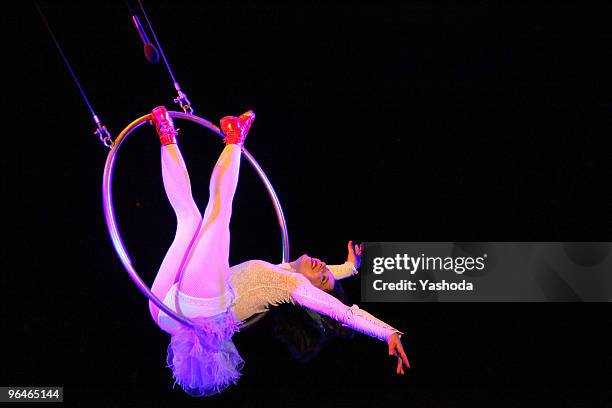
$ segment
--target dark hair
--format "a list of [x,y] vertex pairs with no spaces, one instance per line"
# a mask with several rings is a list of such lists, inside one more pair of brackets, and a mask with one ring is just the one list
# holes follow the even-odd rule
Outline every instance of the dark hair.
[[[290,304],[283,304],[272,308],[272,312],[274,327],[273,332],[275,337],[288,347],[290,355],[295,359],[302,362],[307,362],[317,356],[327,342],[335,338],[349,339],[355,334],[351,329],[328,317],[299,306]],[[329,294],[346,304],[347,297],[341,284],[337,280],[334,287]]]

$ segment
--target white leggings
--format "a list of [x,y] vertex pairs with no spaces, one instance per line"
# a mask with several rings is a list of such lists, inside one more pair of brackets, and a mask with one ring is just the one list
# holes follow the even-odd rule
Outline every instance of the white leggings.
[[[161,159],[164,188],[177,217],[177,228],[175,237],[163,260],[152,287],[152,291],[159,299],[167,299],[173,286],[180,296],[171,296],[178,299],[181,312],[193,311],[185,300],[196,298],[209,298],[219,306],[218,314],[226,310],[228,302],[228,293],[230,235],[229,226],[232,210],[232,205],[238,181],[241,156],[241,147],[232,143],[225,146],[212,172],[209,188],[209,198],[203,218],[192,196],[188,171],[177,144],[170,144],[161,147]],[[197,231],[201,220],[202,225],[189,257],[185,262],[182,275],[177,283],[177,273],[190,243]],[[154,320],[158,321],[159,309],[150,301],[149,306]],[[175,302],[165,303],[175,310]],[[215,310],[207,308],[203,313],[210,313]]]

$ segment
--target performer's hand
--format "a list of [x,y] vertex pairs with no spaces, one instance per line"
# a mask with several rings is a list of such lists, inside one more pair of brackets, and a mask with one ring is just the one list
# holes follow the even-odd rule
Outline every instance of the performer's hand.
[[397,364],[396,373],[402,375],[404,374],[404,366],[407,368],[411,368],[407,357],[405,353],[399,337],[398,333],[393,333],[387,340],[389,348],[389,355],[393,355],[397,357]]
[[356,244],[354,245],[352,241],[348,241],[348,252],[347,261],[352,263],[355,267],[356,269],[360,267],[361,263],[362,248],[363,244]]

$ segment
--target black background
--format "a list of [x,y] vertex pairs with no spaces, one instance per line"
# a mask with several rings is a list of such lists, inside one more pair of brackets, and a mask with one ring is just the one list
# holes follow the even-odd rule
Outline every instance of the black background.
[[[612,87],[610,76],[610,6],[579,2],[445,3],[205,2],[147,3],[149,13],[175,73],[199,115],[214,121],[254,108],[258,115],[246,144],[276,187],[288,221],[293,257],[306,252],[333,264],[344,261],[347,241],[568,241],[612,240],[612,209],[609,202]],[[402,339],[414,369],[397,377],[385,344],[363,336],[329,345],[315,361],[306,365],[291,361],[285,348],[273,339],[267,319],[234,339],[247,364],[239,385],[216,397],[198,401],[175,389],[164,360],[168,337],[150,320],[145,299],[128,279],[110,243],[102,215],[100,186],[106,151],[92,133],[92,121],[31,2],[25,2],[10,15],[16,28],[6,42],[18,45],[5,63],[16,67],[16,119],[17,131],[2,136],[13,146],[3,154],[3,185],[18,189],[2,195],[17,208],[6,215],[3,278],[3,334],[8,362],[2,366],[2,385],[64,386],[66,404],[84,406],[417,406],[421,407],[488,406],[603,406],[610,400],[610,309],[604,304],[452,304],[360,304],[359,278],[345,284],[351,300],[407,333]],[[148,65],[124,2],[40,2],[96,110],[115,136],[131,121],[161,104],[171,107],[174,89],[162,65]],[[140,130],[126,142],[116,168],[115,206],[127,248],[144,279],[150,284],[174,233],[174,215],[163,194],[157,137],[148,129]],[[232,220],[232,264],[248,259],[280,260],[280,240],[272,206],[252,169],[243,164]],[[182,123],[180,144],[189,168],[196,201],[205,206],[209,173],[222,144],[202,128]]]

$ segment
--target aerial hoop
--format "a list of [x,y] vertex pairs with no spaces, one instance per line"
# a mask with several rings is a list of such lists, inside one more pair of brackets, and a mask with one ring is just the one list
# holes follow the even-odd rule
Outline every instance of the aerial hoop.
[[[141,292],[161,310],[177,321],[193,328],[191,321],[184,316],[175,312],[165,305],[158,297],[154,295],[135,269],[121,237],[117,224],[114,210],[112,192],[112,185],[115,161],[118,152],[124,140],[138,128],[151,120],[151,114],[147,114],[133,121],[121,132],[115,140],[107,158],[104,170],[102,191],[103,197],[103,206],[106,223],[116,252],[128,274]],[[272,185],[261,167],[250,153],[243,147],[242,151],[247,160],[254,169],[263,183],[273,203],[280,228],[282,237],[282,262],[289,262],[289,239],[285,219],[280,202]],[[223,138],[223,134],[217,126],[207,120],[191,114],[174,111],[168,111],[169,117],[190,121],[207,128]],[[240,326],[241,330],[249,327],[261,319],[265,314],[265,312],[253,316],[248,319]]]

